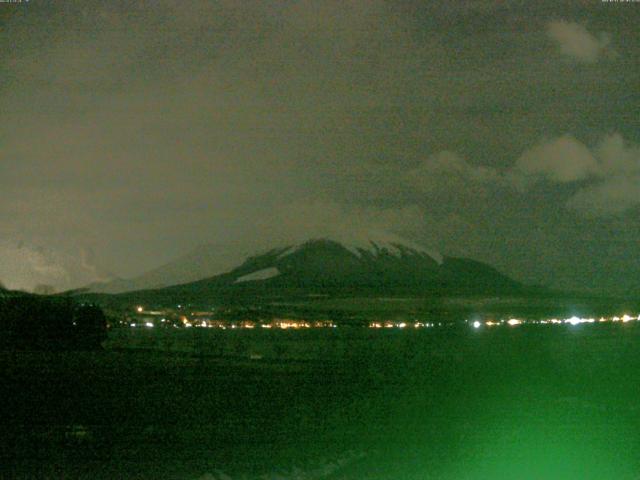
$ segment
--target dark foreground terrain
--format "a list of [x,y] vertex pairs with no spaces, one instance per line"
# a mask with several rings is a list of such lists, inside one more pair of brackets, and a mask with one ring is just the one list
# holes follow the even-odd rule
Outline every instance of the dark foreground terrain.
[[[640,325],[628,324],[499,327],[495,329],[448,328],[414,331],[373,331],[365,329],[333,329],[304,332],[200,332],[193,352],[180,353],[168,348],[127,349],[127,337],[152,333],[124,333],[103,352],[51,353],[1,353],[0,477],[4,478],[169,479],[453,479],[638,479],[640,470]],[[145,344],[135,337],[129,345]],[[212,341],[222,347],[205,348]]]

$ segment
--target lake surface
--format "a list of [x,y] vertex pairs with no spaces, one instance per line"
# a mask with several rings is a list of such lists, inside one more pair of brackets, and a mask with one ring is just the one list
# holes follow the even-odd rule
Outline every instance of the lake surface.
[[2,473],[5,478],[244,479],[638,479],[640,467],[640,325],[631,324],[534,326],[476,330],[467,326],[427,330],[377,330],[346,328],[300,331],[124,330],[112,332],[105,352],[37,353],[2,353]]

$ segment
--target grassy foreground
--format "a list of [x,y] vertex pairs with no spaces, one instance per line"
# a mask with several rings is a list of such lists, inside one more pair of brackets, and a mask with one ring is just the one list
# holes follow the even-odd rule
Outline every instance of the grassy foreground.
[[[215,342],[230,342],[213,355],[205,348],[192,353],[127,349],[70,353],[5,352],[0,355],[2,382],[0,473],[4,478],[69,478],[212,479],[229,478],[438,479],[628,479],[637,478],[640,462],[636,453],[640,443],[640,328],[633,324],[502,328],[498,330],[444,329],[437,331],[371,331],[360,329],[295,336],[300,332],[282,332],[282,339],[313,355],[291,355],[291,348],[265,348],[262,360],[251,360],[235,347],[238,336],[216,337]],[[259,345],[261,332],[252,332],[247,344]],[[267,344],[280,341],[272,332]]]

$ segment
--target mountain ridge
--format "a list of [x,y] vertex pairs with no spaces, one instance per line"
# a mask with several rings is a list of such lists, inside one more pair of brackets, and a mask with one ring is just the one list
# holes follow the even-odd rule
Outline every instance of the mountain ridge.
[[416,295],[445,293],[462,294],[510,293],[521,290],[523,286],[490,266],[478,261],[461,258],[441,256],[420,247],[409,246],[400,242],[381,242],[371,241],[367,244],[347,245],[328,238],[317,238],[300,243],[277,247],[249,256],[242,262],[222,273],[192,281],[166,286],[119,293],[119,296],[145,296],[186,300],[208,298],[253,296],[305,295],[353,292],[370,295],[395,292]]
[[352,252],[365,251],[374,245],[394,248],[392,244],[400,244],[412,249],[429,255],[437,261],[442,261],[442,256],[438,253],[394,235],[383,232],[370,232],[365,236],[329,235],[312,237],[296,242],[277,242],[280,246],[260,247],[259,242],[255,241],[239,247],[234,244],[203,244],[172,261],[132,278],[118,278],[105,282],[93,282],[80,290],[96,293],[110,293],[114,294],[138,290],[157,289],[200,280],[229,272],[250,258],[266,254],[279,249],[283,253],[287,250],[292,250],[306,243],[321,239],[334,241],[343,245]]

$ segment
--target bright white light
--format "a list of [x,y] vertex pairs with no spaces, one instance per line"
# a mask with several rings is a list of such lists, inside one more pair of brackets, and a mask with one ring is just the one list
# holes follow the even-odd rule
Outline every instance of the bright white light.
[[147,327],[154,327],[154,324],[151,322],[146,322],[145,325]]
[[510,319],[506,322],[511,326],[519,325],[523,322],[522,321],[518,319],[513,318],[511,319]]
[[568,323],[572,325],[576,325],[584,323],[594,323],[596,319],[590,318],[582,318],[575,316],[565,319],[565,323]]
[[138,313],[142,313],[144,310],[142,306],[138,306],[136,309],[136,310]]
[[480,328],[481,324],[481,322],[476,320],[476,321],[473,322],[473,327],[477,329]]
[[403,322],[399,324],[398,327],[400,328],[404,328],[406,327],[406,323]]
[[136,327],[136,323],[132,323],[131,322],[130,327]]
[[628,322],[633,320],[633,318],[627,314],[625,314],[624,316],[623,314],[622,321],[624,322]]

